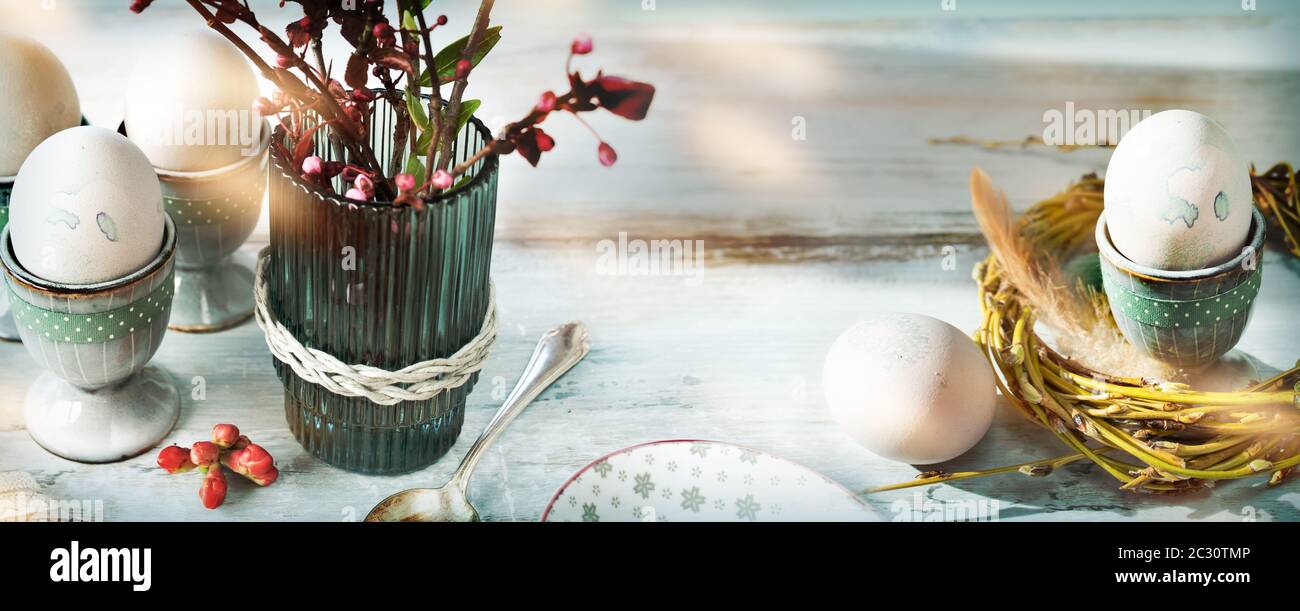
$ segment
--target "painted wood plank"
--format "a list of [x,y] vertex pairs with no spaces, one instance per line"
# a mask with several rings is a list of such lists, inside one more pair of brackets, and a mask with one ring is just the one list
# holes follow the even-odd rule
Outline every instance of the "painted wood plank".
[[[997,150],[931,145],[931,137],[1018,138],[1043,131],[1042,113],[1072,103],[1090,109],[1190,107],[1220,118],[1236,136],[1247,157],[1264,164],[1283,158],[1300,162],[1300,118],[1288,110],[1300,91],[1300,75],[1286,71],[1174,70],[1096,63],[1023,63],[899,49],[873,42],[874,33],[893,26],[819,9],[820,20],[711,26],[668,9],[652,17],[580,2],[559,19],[553,2],[516,3],[500,13],[509,37],[476,75],[473,92],[486,98],[482,114],[494,123],[508,120],[532,104],[540,89],[562,87],[561,58],[577,14],[590,23],[599,51],[581,64],[647,80],[660,87],[651,118],[639,126],[602,116],[593,121],[622,157],[612,171],[597,167],[591,135],[558,117],[547,124],[560,144],[536,171],[514,157],[504,162],[495,266],[502,310],[502,338],[468,404],[466,436],[481,430],[514,381],[541,331],[578,317],[592,328],[593,353],[524,414],[482,462],[470,493],[488,520],[536,520],[552,492],[570,473],[607,451],[652,439],[694,437],[748,444],[804,463],[855,489],[909,479],[917,470],[874,457],[834,429],[821,398],[820,367],[827,347],[854,319],[886,308],[923,312],[970,329],[976,322],[975,292],[967,270],[984,252],[969,211],[966,176],[972,165],[984,166],[1020,207],[1050,194],[1084,172],[1105,170],[1107,151]],[[162,475],[148,455],[113,465],[83,466],[46,454],[19,431],[0,432],[0,468],[31,471],[55,498],[101,500],[108,520],[355,520],[391,491],[444,482],[470,440],[424,472],[395,477],[365,477],[336,470],[305,454],[285,429],[281,390],[257,327],[250,323],[216,336],[169,333],[156,359],[184,390],[200,375],[206,382],[206,400],[187,399],[173,441],[202,439],[213,422],[234,421],[278,458],[284,477],[266,490],[234,481],[227,505],[214,512],[197,503],[198,478]],[[1264,490],[1261,479],[1223,484],[1211,493],[1170,499],[1120,493],[1106,475],[1077,464],[1044,480],[1011,475],[869,497],[882,519],[893,519],[920,501],[998,500],[1002,519],[1300,519],[1300,497],[1293,485]],[[160,3],[140,17],[115,4],[60,0],[53,11],[39,11],[37,3],[4,4],[0,12],[47,40],[72,71],[91,122],[114,127],[122,114],[122,81],[145,42],[170,28],[197,24],[180,3]],[[1279,369],[1295,361],[1300,331],[1289,322],[1300,294],[1300,264],[1270,252],[1265,286],[1240,349]],[[597,274],[599,240],[616,240],[620,231],[645,239],[704,239],[706,266],[698,284],[679,277],[623,277]],[[988,438],[947,468],[991,467],[1061,453],[1052,437],[1003,407]],[[0,344],[0,412],[14,413],[38,369],[19,344]],[[944,245],[956,248],[957,266],[946,271],[939,257]],[[939,25],[908,23],[922,37],[945,31]],[[796,118],[805,120],[807,139],[791,138]],[[253,256],[264,230],[241,253]]]

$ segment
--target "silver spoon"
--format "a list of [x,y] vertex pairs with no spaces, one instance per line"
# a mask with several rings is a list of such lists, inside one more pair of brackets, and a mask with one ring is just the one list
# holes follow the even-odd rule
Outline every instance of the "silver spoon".
[[366,517],[367,522],[421,521],[426,522],[466,522],[479,520],[478,513],[467,499],[466,491],[472,472],[483,453],[530,402],[583,358],[589,351],[588,333],[584,325],[576,320],[551,330],[542,336],[517,384],[479,437],[470,448],[448,482],[440,488],[419,488],[402,491],[388,497],[375,506]]

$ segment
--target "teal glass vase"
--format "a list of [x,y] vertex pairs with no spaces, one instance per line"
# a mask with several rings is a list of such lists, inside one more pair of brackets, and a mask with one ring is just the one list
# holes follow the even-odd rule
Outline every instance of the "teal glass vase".
[[[269,306],[277,318],[303,345],[324,351],[344,362],[395,370],[426,360],[450,356],[478,334],[489,306],[490,270],[495,221],[498,163],[496,154],[479,159],[448,194],[427,200],[422,208],[351,200],[338,195],[348,189],[341,176],[333,180],[334,193],[302,180],[281,146],[272,146],[269,188],[270,219]],[[375,474],[405,473],[432,464],[453,446],[461,430],[466,399],[478,378],[424,401],[403,401],[386,407],[363,397],[344,397],[300,378],[290,367],[276,360],[276,371],[285,388],[285,413],[291,431],[304,448],[327,463],[351,471]],[[367,126],[374,152],[383,167],[405,167],[406,146],[396,151],[392,138],[396,113],[380,97],[373,103]],[[492,137],[480,120],[472,119],[455,139],[454,163],[465,161]],[[326,161],[343,161],[342,152],[329,141],[329,126],[315,133],[314,153]],[[285,143],[285,131],[280,126],[272,141]]]

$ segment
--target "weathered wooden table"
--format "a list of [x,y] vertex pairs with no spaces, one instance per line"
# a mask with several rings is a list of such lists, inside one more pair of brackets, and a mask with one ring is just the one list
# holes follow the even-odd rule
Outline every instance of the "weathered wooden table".
[[[970,330],[979,315],[969,268],[986,253],[970,212],[966,183],[971,166],[984,167],[1020,207],[1053,193],[1085,172],[1105,170],[1108,151],[934,146],[931,137],[1017,138],[1042,133],[1047,110],[1192,108],[1220,119],[1255,162],[1300,161],[1300,118],[1291,110],[1300,91],[1300,74],[1272,54],[1276,25],[1261,15],[1133,23],[1000,21],[962,25],[935,10],[922,21],[864,21],[864,9],[823,2],[800,14],[726,12],[727,6],[641,10],[639,3],[557,2],[500,3],[497,12],[506,37],[476,76],[470,92],[486,99],[481,114],[499,124],[530,106],[540,90],[563,86],[563,52],[578,28],[594,34],[597,52],[579,64],[654,82],[659,90],[650,118],[640,125],[597,116],[595,125],[622,155],[614,169],[599,168],[591,135],[561,116],[546,123],[560,145],[535,171],[516,157],[504,161],[494,267],[503,324],[500,340],[469,403],[463,438],[447,457],[418,474],[371,478],[334,469],[303,452],[284,425],[281,387],[255,323],[212,335],[169,333],[153,362],[169,370],[185,396],[181,419],[168,441],[203,439],[214,422],[234,422],[277,457],[283,477],[272,487],[255,490],[237,477],[226,505],[207,512],[196,499],[197,478],[168,477],[155,467],[153,453],[108,466],[75,464],[42,451],[20,429],[0,433],[0,468],[30,471],[53,498],[101,500],[104,520],[356,520],[387,493],[442,483],[513,384],[539,334],[560,322],[581,318],[592,331],[592,354],[521,416],[480,465],[470,493],[486,520],[537,520],[554,490],[574,471],[605,452],[656,438],[704,438],[747,444],[802,462],[855,489],[909,479],[918,470],[873,456],[836,429],[821,398],[821,363],[832,340],[855,319],[887,309],[922,312]],[[945,501],[997,501],[1000,520],[1300,519],[1300,490],[1292,483],[1269,490],[1261,479],[1229,483],[1195,496],[1156,498],[1118,491],[1112,478],[1087,465],[1073,465],[1045,479],[1008,475],[865,497],[884,520],[905,518]],[[5,3],[0,18],[43,38],[72,71],[92,124],[117,125],[123,81],[139,44],[168,28],[199,25],[182,4],[160,2],[144,16],[132,16],[116,3],[59,0],[47,11],[38,3]],[[1240,349],[1273,368],[1288,368],[1300,354],[1300,261],[1269,250],[1264,288]],[[618,240],[621,231],[631,239],[703,240],[704,270],[698,277],[606,275],[598,265],[601,240]],[[1004,405],[984,442],[944,468],[990,467],[1064,453],[1055,440]],[[1092,33],[1105,34],[1166,63],[1203,57],[1194,41],[1220,35],[1238,41],[1229,60],[1271,70],[1138,65],[1104,53],[1064,62]],[[0,345],[0,413],[12,418],[38,368],[18,343]],[[977,56],[906,44],[973,30],[1000,44]],[[1018,40],[1029,46],[1022,56],[1053,58],[1053,62],[1012,61],[999,56]],[[264,225],[241,253],[250,258],[267,239]],[[189,391],[201,380],[207,397],[196,401]]]

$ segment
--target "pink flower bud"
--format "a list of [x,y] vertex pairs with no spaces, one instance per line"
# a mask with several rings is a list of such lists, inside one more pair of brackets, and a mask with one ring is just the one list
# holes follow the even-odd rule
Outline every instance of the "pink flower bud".
[[584,55],[593,51],[593,42],[591,37],[586,34],[580,34],[575,37],[571,45],[571,53],[577,55]]
[[199,496],[204,506],[208,509],[214,509],[223,503],[227,492],[227,483],[220,465],[214,465],[207,472],[199,491]]
[[278,479],[278,470],[274,465],[273,457],[261,447],[253,443],[243,448],[234,450],[222,456],[221,461],[226,467],[262,486],[268,485]]
[[363,191],[354,187],[349,189],[345,194],[345,197],[356,200],[365,201],[369,201],[370,196]]
[[444,170],[440,169],[433,174],[430,185],[434,188],[440,190],[446,189],[452,186],[453,182],[453,178],[451,174]]
[[416,187],[414,175],[405,173],[403,173],[395,176],[394,180],[399,190],[403,192],[410,191]]
[[444,14],[438,16],[436,22],[437,26],[445,26],[448,21],[448,17]]
[[277,55],[275,60],[277,66],[284,69],[288,69],[297,64],[294,58],[284,55]]
[[548,134],[538,127],[534,127],[533,130],[536,134],[537,149],[542,152],[547,152],[553,149],[555,145],[554,139]]
[[374,100],[376,96],[373,91],[365,88],[359,88],[351,91],[351,96],[355,101],[362,102],[369,102]]
[[220,455],[220,450],[218,446],[212,442],[208,441],[200,441],[193,444],[190,453],[190,461],[202,470],[206,470],[207,467],[217,461]]
[[192,470],[195,466],[190,459],[190,451],[177,445],[171,445],[163,449],[159,454],[157,458],[157,464],[169,473],[177,473]]
[[224,423],[215,425],[212,430],[212,441],[219,449],[227,449],[231,447],[238,441],[240,434],[238,427],[232,424],[226,424]]
[[309,156],[302,162],[302,170],[305,175],[314,176],[321,174],[322,170],[322,159],[318,156]]
[[545,91],[540,97],[535,110],[542,113],[549,113],[555,109],[556,101],[556,95],[551,91]]
[[374,186],[370,177],[364,174],[358,174],[354,181],[354,187],[367,195],[367,199],[374,194]]
[[617,153],[611,146],[604,142],[601,142],[598,148],[598,154],[601,164],[607,167],[612,166],[617,160]]
[[473,66],[471,62],[462,58],[456,63],[455,79],[462,79],[468,76]]

